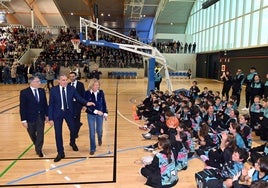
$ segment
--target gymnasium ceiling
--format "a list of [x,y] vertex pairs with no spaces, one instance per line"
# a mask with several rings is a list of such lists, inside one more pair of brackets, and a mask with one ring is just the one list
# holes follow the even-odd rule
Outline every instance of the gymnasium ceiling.
[[47,26],[56,26],[79,27],[79,17],[82,17],[86,19],[95,19],[94,12],[94,5],[98,5],[98,19],[100,24],[106,27],[122,32],[135,28],[137,24],[141,19],[148,18],[155,18],[155,33],[175,33],[184,34],[189,15],[192,7],[196,0],[0,0],[0,11],[5,12],[8,24],[20,24],[31,27],[32,21],[31,10],[33,10],[34,25]]

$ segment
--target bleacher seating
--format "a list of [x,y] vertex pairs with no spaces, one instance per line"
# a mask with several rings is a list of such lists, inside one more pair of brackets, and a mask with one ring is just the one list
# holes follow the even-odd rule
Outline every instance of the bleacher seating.
[[170,78],[183,79],[189,78],[188,77],[187,71],[176,71],[174,72],[169,72],[169,74]]
[[113,72],[108,72],[108,77],[111,78],[137,78],[137,72],[131,72],[133,71],[129,72],[117,71],[111,71]]

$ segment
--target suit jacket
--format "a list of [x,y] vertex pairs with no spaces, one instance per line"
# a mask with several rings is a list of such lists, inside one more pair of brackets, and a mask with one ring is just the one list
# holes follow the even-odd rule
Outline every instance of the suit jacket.
[[[79,81],[77,81],[76,84],[76,89],[80,96],[84,98],[85,96],[85,88],[83,83]],[[75,117],[76,115],[80,115],[81,113],[81,112],[83,105],[75,100],[73,101],[74,105],[74,113]],[[67,84],[70,85],[71,85],[71,83]]]
[[[50,93],[49,108],[49,120],[54,120],[57,118],[61,118],[62,111],[61,106],[62,108],[61,99],[60,86],[58,85],[56,86],[51,88]],[[70,85],[67,85],[67,101],[69,109],[73,115],[74,113],[73,98],[75,98],[77,102],[81,103],[82,105],[86,105],[87,101],[79,95],[79,94],[75,88]]]
[[38,115],[41,115],[41,117],[44,121],[45,120],[45,116],[48,116],[48,107],[46,95],[45,90],[42,88],[38,88],[39,98],[39,102],[37,102],[33,93],[30,87],[20,91],[20,111],[21,121],[25,120],[28,122],[35,122],[37,119]]
[[94,110],[98,110],[108,114],[107,105],[106,107],[106,102],[103,90],[99,90],[99,92],[97,94],[97,101],[96,101],[94,93],[90,91],[86,91],[85,95],[85,99],[90,102],[92,102],[96,105],[94,107],[93,105],[88,107],[87,108],[86,112],[90,114],[94,114]]

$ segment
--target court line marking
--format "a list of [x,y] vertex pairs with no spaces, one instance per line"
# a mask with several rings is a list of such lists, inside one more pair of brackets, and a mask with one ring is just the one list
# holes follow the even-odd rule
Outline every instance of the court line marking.
[[[62,173],[63,172],[58,169],[75,164],[89,159],[88,157],[86,158],[78,159],[70,162],[64,163],[60,165],[56,166],[54,165],[50,168],[49,169],[41,170],[36,172],[22,177],[11,181],[6,184],[7,185],[11,185],[15,183],[17,183],[24,180],[46,173],[48,171],[56,170],[59,174],[58,170],[59,171]],[[123,152],[127,151],[134,150],[141,148],[144,148],[144,146],[137,146],[137,147],[121,149],[116,152]],[[113,152],[110,153],[108,152],[101,154],[95,156],[103,156],[112,154]]]
[[[0,178],[6,174],[17,162],[19,160],[15,160],[1,172],[0,177]],[[19,159],[23,157],[33,146],[35,144],[30,144],[32,145],[28,146],[28,148],[19,155],[17,159]],[[53,126],[50,126],[45,132],[44,134],[48,134],[46,133],[49,132]]]

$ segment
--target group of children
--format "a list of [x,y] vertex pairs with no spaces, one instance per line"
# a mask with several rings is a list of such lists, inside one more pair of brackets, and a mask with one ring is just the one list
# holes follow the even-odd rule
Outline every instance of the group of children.
[[254,102],[251,106],[249,113],[240,115],[236,104],[236,96],[231,96],[227,102],[226,97],[221,97],[219,92],[214,93],[205,87],[201,94],[199,88],[192,88],[187,92],[183,91],[170,94],[159,91],[151,91],[150,95],[144,99],[142,103],[137,106],[137,115],[145,121],[145,125],[139,128],[148,131],[142,135],[145,139],[158,138],[158,143],[145,147],[145,150],[152,151],[158,149],[162,150],[154,156],[152,163],[145,165],[141,170],[141,174],[147,178],[146,184],[153,187],[171,187],[178,182],[177,172],[183,170],[187,170],[188,161],[194,154],[204,161],[205,166],[204,170],[195,174],[198,187],[238,187],[249,187],[250,184],[241,183],[245,174],[248,175],[244,170],[244,163],[249,160],[254,167],[262,161],[264,168],[254,168],[258,174],[263,174],[251,178],[253,181],[262,180],[268,181],[268,144],[257,148],[252,148],[252,132],[254,131],[263,140],[267,141],[268,133],[268,99],[263,99],[259,96],[255,96]]

